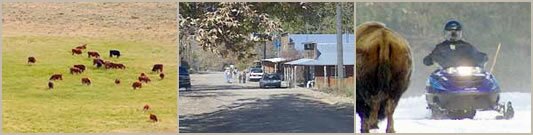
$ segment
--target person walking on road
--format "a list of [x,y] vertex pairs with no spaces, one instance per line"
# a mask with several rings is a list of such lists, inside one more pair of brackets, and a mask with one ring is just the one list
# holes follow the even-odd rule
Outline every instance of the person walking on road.
[[239,83],[243,83],[242,79],[243,77],[243,76],[242,72],[238,72],[238,81]]
[[242,82],[245,84],[247,79],[246,75],[247,77],[247,73],[246,69],[242,71],[241,74],[242,78]]
[[226,68],[224,72],[224,78],[227,83],[231,83],[230,78],[231,80],[230,73],[231,75],[229,68]]

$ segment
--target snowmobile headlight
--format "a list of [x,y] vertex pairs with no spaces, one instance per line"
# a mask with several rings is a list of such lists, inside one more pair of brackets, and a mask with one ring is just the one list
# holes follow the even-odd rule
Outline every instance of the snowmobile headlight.
[[455,67],[451,67],[446,69],[446,73],[450,74],[454,74],[457,73],[457,69]]
[[481,68],[477,67],[457,67],[456,70],[457,70],[457,74],[460,76],[472,76],[473,74],[477,74],[481,73]]

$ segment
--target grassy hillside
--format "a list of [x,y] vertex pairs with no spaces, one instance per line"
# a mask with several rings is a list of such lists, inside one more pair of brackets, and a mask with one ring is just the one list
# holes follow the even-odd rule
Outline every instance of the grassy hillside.
[[[3,132],[118,132],[141,131],[172,131],[176,129],[176,55],[176,46],[169,45],[137,42],[129,42],[48,37],[40,37],[22,36],[20,37],[4,37],[3,42],[2,92],[3,98]],[[127,69],[123,70],[113,69],[97,69],[92,65],[92,59],[87,58],[86,52],[80,56],[71,55],[70,50],[81,41],[89,41],[88,50],[95,50],[101,53],[103,59],[126,64]],[[147,74],[153,81],[139,90],[132,90],[131,84],[135,81],[141,72],[149,73],[154,63],[161,63],[165,65],[166,76],[165,80],[159,80],[158,74]],[[148,121],[148,114],[141,111],[144,104],[150,104],[153,112],[163,121],[155,125]],[[50,74],[59,73],[64,74],[64,80],[55,82],[55,89],[48,91],[47,84]],[[68,67],[75,64],[83,64],[89,67],[82,75],[72,75],[68,73]],[[108,51],[111,47],[121,50],[123,57],[117,58],[108,58]],[[30,66],[26,64],[26,59],[29,55],[37,57],[37,64]],[[89,77],[92,81],[92,86],[85,86],[81,84],[81,77]],[[122,83],[118,85],[113,84],[115,78],[121,79]]]
[[[7,133],[76,133],[129,132],[176,132],[177,124],[177,74],[177,47],[175,42],[176,36],[176,3],[3,3],[2,70],[2,119],[3,131]],[[103,59],[124,64],[128,67],[124,70],[112,69],[108,70],[95,68],[92,64],[92,59],[87,58],[87,50],[98,51]],[[145,72],[153,81],[139,90],[133,90],[131,86],[141,72]],[[151,74],[151,67],[157,63],[163,63],[166,76],[164,80],[159,80],[158,74]],[[55,73],[63,73],[63,81],[56,81],[54,90],[48,90],[47,85],[49,77]],[[70,75],[68,68],[75,64],[83,64],[89,68],[80,75]],[[72,56],[70,50],[81,43],[88,43],[88,47],[81,56]],[[149,104],[152,108],[151,112],[157,115],[161,122],[157,123],[149,122],[149,112],[142,112],[144,104]],[[119,49],[123,55],[119,58],[109,58],[109,49]],[[89,77],[93,83],[90,87],[81,84],[81,77]],[[26,64],[28,56],[35,56],[38,62],[34,65],[30,66]],[[123,82],[119,85],[113,84],[117,77]]]

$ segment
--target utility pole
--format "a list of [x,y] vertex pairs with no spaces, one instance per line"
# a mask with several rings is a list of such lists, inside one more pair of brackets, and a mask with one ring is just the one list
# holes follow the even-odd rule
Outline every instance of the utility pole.
[[344,73],[343,54],[343,50],[342,31],[342,15],[341,8],[342,10],[341,4],[339,1],[336,5],[336,19],[337,25],[336,23],[337,41],[337,83],[337,87],[338,89],[342,89],[342,84],[344,77]]
[[263,59],[266,59],[266,41],[263,41]]

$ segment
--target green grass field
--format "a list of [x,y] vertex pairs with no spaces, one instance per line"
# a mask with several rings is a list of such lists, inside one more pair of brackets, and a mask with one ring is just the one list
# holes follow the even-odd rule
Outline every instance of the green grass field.
[[[11,37],[3,37],[2,56],[2,87],[3,133],[63,133],[140,132],[176,132],[177,126],[176,109],[177,93],[177,49],[175,44],[151,42],[146,41],[140,42],[133,42],[117,40],[62,37],[28,36],[13,36]],[[99,52],[103,59],[124,64],[128,67],[124,70],[114,69],[106,70],[102,68],[97,70],[92,64],[92,59],[87,57],[87,50],[94,50]],[[145,72],[153,81],[147,85],[143,84],[143,89],[133,90],[131,86],[141,72]],[[150,73],[154,63],[163,63],[166,76],[164,80],[160,80],[158,74]],[[79,75],[69,75],[69,67],[75,64],[83,64],[88,67],[85,72]],[[47,85],[49,77],[55,73],[63,73],[63,81],[54,81],[55,88],[49,91]],[[161,121],[157,123],[149,122],[149,113],[141,111],[144,104],[149,104],[152,108],[151,112],[157,115]],[[80,43],[88,43],[88,47],[81,56],[71,55],[70,50]],[[119,58],[109,58],[109,49],[119,49],[123,55]],[[87,86],[81,84],[81,77],[89,77],[93,85]],[[35,56],[38,62],[31,66],[26,63],[29,56]],[[118,85],[114,84],[115,77],[121,79],[122,83]]]

